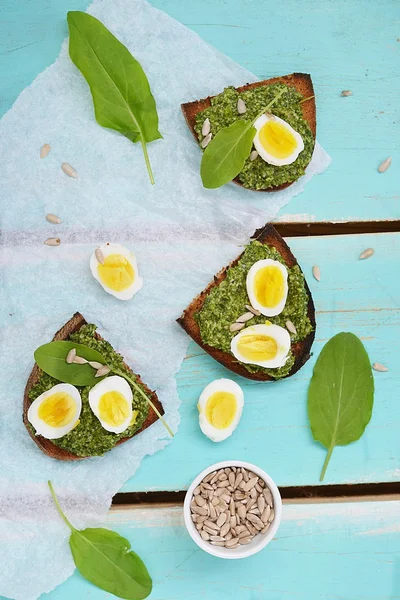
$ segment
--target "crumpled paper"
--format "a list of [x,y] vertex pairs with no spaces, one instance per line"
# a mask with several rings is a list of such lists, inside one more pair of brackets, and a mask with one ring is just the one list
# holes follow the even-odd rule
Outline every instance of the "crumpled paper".
[[[241,244],[304,187],[307,180],[327,167],[330,159],[318,143],[306,175],[288,189],[274,194],[254,194],[231,184],[218,190],[204,190],[199,175],[201,154],[181,115],[180,103],[215,93],[226,87],[256,80],[255,76],[215,50],[187,28],[142,0],[96,0],[89,9],[125,44],[144,67],[156,98],[163,138],[147,146],[157,185],[150,186],[140,146],[96,124],[88,84],[70,61],[65,41],[58,59],[26,89],[0,123],[0,156],[2,193],[0,262],[1,266],[0,409],[0,594],[15,599],[32,600],[51,590],[73,573],[74,567],[67,542],[69,532],[56,513],[46,483],[51,478],[70,520],[79,527],[102,524],[113,496],[138,467],[143,457],[163,448],[170,439],[160,423],[104,456],[75,463],[56,462],[42,454],[27,434],[21,419],[24,386],[33,364],[33,351],[51,339],[56,330],[78,310],[99,328],[100,333],[114,345],[151,388],[156,389],[165,408],[167,421],[175,432],[179,423],[179,401],[174,376],[182,362],[189,339],[174,321],[189,301],[205,286],[216,271],[238,253]],[[121,302],[106,294],[89,273],[89,257],[95,246],[106,241],[120,242],[135,252],[145,287],[129,302]],[[78,179],[68,178],[60,169],[61,162],[68,162],[78,171]],[[44,220],[49,211],[62,217],[62,225],[54,226]],[[59,247],[44,246],[44,239],[57,235],[63,240]],[[41,161],[38,149],[45,143],[51,144],[51,153]]]

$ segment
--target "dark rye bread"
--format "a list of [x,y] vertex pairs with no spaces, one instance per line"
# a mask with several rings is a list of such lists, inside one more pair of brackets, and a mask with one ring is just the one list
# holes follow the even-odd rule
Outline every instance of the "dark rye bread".
[[[309,98],[314,95],[314,90],[310,74],[294,73],[289,75],[278,77],[249,84],[236,88],[237,92],[242,92],[262,86],[280,83],[296,88],[299,93],[305,98]],[[197,114],[207,108],[211,105],[211,99],[215,96],[210,96],[203,99],[182,104],[181,108],[188,126],[197,142],[199,141],[194,128]],[[315,98],[313,98],[301,104],[303,117],[308,123],[312,131],[315,144],[316,134],[316,109]],[[260,190],[254,190],[252,191],[266,192],[277,191],[288,187],[295,182],[290,182],[282,185]],[[237,176],[233,181],[238,186],[244,187]]]
[[[240,255],[226,267],[221,270],[208,285],[192,302],[185,310],[182,315],[177,321],[196,343],[215,359],[228,369],[246,378],[261,381],[277,381],[264,372],[251,373],[231,354],[203,343],[201,338],[199,326],[194,315],[200,311],[211,289],[220,284],[226,277],[226,273],[229,268],[237,264],[242,255]],[[295,357],[295,363],[286,378],[297,372],[310,357],[310,351],[315,335],[315,310],[313,300],[306,280],[304,282],[308,296],[308,304],[307,313],[314,330],[303,340],[291,345],[291,349]],[[298,263],[287,244],[272,225],[268,224],[257,230],[251,239],[256,240],[271,247],[276,248],[283,258],[288,267],[292,267]]]
[[[31,437],[43,452],[52,458],[60,460],[69,461],[81,460],[86,457],[79,457],[68,451],[57,446],[52,441],[40,436],[36,436],[32,431],[27,416],[28,411],[31,401],[29,398],[29,393],[31,389],[38,381],[42,372],[36,363],[29,377],[25,388],[23,406],[23,421]],[[80,330],[87,322],[78,311],[73,316],[54,336],[53,341],[60,341],[67,340],[70,335]],[[144,387],[149,397],[162,416],[164,414],[164,410],[155,392],[152,392],[143,382],[137,374],[135,374],[138,380]],[[155,422],[158,418],[153,410],[149,408],[148,415],[142,427],[135,435],[146,429]],[[116,445],[122,444],[132,438],[130,437],[119,440]],[[102,339],[100,335],[96,333],[97,339]],[[132,372],[129,366],[124,363],[125,366]]]

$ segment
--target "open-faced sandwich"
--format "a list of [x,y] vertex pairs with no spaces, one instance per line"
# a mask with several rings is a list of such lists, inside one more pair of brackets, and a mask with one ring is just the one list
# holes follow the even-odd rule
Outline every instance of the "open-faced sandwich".
[[231,181],[246,188],[259,191],[273,191],[287,187],[303,175],[312,158],[316,133],[316,109],[312,81],[308,74],[296,73],[245,85],[238,88],[228,87],[221,94],[181,105],[188,126],[204,151],[201,167],[202,184],[208,188],[215,188]]
[[190,336],[215,359],[231,370],[247,378],[257,380],[276,380],[292,375],[308,360],[315,333],[315,311],[311,294],[302,272],[288,246],[272,225],[267,225],[256,232],[242,254],[215,276],[213,281],[193,300],[178,321]]
[[42,451],[51,457],[61,460],[73,460],[102,455],[150,426],[165,412],[157,397],[124,362],[122,356],[116,352],[108,342],[101,338],[93,324],[88,324],[80,313],[76,313],[56,334],[52,342],[37,349],[35,353],[36,362],[26,385],[23,407],[23,421],[32,438]]

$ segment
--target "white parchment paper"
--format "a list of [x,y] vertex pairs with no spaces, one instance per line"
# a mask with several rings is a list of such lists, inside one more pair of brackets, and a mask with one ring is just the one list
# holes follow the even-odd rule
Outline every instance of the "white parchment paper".
[[[157,185],[150,186],[140,146],[96,124],[88,85],[69,59],[65,42],[57,60],[26,89],[0,123],[1,231],[0,422],[0,594],[14,599],[33,600],[70,576],[74,569],[67,542],[69,532],[56,514],[45,482],[51,478],[71,521],[80,527],[102,523],[114,494],[137,469],[143,457],[163,448],[168,436],[160,423],[104,456],[72,464],[54,461],[40,452],[26,432],[21,419],[23,391],[33,363],[34,348],[50,340],[55,331],[78,310],[101,331],[151,387],[157,390],[170,425],[176,432],[179,422],[179,402],[174,377],[184,356],[189,339],[174,321],[189,301],[205,286],[216,271],[238,253],[238,247],[260,226],[273,218],[281,207],[302,190],[309,179],[326,168],[330,159],[318,144],[306,175],[289,189],[273,194],[254,194],[231,184],[218,190],[204,190],[199,177],[200,152],[186,126],[180,110],[180,103],[218,92],[225,86],[253,81],[257,78],[211,47],[192,32],[143,0],[95,0],[88,11],[104,22],[142,64],[156,97],[163,139],[148,145]],[[131,302],[121,302],[106,294],[89,274],[89,258],[94,246],[106,241],[123,243],[136,254],[145,287]],[[68,162],[78,171],[78,179],[67,178],[60,168],[61,162]],[[47,211],[61,216],[62,225],[54,227],[44,220]],[[58,234],[63,242],[58,248],[43,246],[44,239]],[[44,161],[38,157],[42,144],[49,143],[52,151]]]

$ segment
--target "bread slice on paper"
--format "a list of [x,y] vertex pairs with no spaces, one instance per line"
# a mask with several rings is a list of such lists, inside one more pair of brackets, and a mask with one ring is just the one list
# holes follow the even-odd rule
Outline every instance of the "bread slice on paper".
[[[293,87],[306,99],[314,96],[314,90],[310,74],[294,73],[293,74],[269,79],[249,84],[236,88],[237,92],[242,92],[263,86],[280,83]],[[211,99],[215,96],[209,96],[206,98],[182,104],[181,108],[188,126],[197,142],[198,142],[198,137],[195,131],[196,115],[211,106]],[[311,129],[315,143],[316,133],[316,108],[315,99],[314,97],[301,104],[303,117],[308,123]],[[266,192],[277,191],[289,187],[293,182],[289,182],[282,185],[260,190],[254,190],[252,191]],[[244,187],[237,176],[232,182],[240,186]]]
[[[82,460],[83,458],[57,446],[50,440],[38,435],[33,432],[27,417],[28,410],[31,403],[29,396],[29,392],[34,385],[38,383],[42,372],[40,368],[35,364],[29,377],[25,389],[23,403],[23,421],[31,437],[40,449],[46,454],[52,458],[68,461]],[[70,320],[64,324],[62,328],[55,334],[53,341],[67,341],[70,335],[79,331],[82,326],[88,323],[79,312],[76,312]],[[164,414],[164,410],[155,392],[152,392],[141,380],[139,376],[135,374],[137,381],[141,383],[149,397],[162,416]],[[150,406],[149,411],[146,419],[141,429],[136,432],[135,435],[146,429],[159,419]],[[121,444],[131,439],[131,436],[118,441],[116,445]],[[102,339],[100,335],[96,333],[97,339]],[[133,373],[130,367],[124,363],[125,366]]]
[[[202,342],[199,326],[195,316],[201,309],[210,291],[224,280],[228,269],[237,264],[242,255],[240,255],[227,266],[222,269],[207,286],[191,303],[184,311],[182,315],[177,321],[199,346],[203,348],[208,354],[228,369],[246,378],[261,381],[276,380],[264,372],[251,373],[230,353],[208,345]],[[310,357],[310,351],[315,335],[315,310],[313,300],[305,278],[304,283],[308,297],[307,314],[314,329],[303,340],[292,344],[291,349],[295,359],[294,365],[286,377],[290,376],[297,372]],[[270,247],[274,247],[282,256],[287,267],[291,268],[298,263],[285,241],[272,225],[268,224],[255,232],[251,239],[256,240]]]

